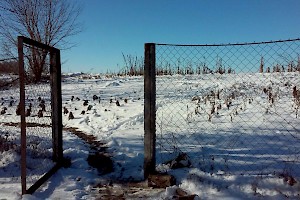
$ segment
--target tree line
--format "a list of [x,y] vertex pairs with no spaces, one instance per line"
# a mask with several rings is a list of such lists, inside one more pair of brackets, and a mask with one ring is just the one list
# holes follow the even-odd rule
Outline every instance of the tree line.
[[0,62],[0,73],[3,74],[13,74],[17,75],[19,71],[18,62],[16,61],[3,61],[5,62]]
[[[229,66],[224,66],[222,58],[217,57],[215,64],[208,65],[206,62],[201,62],[192,64],[191,62],[183,63],[178,60],[175,64],[170,62],[165,61],[164,63],[156,63],[156,75],[160,76],[161,75],[172,75],[177,74],[182,75],[205,74],[233,74],[237,72],[233,68]],[[123,53],[124,66],[116,75],[123,76],[121,75],[138,76],[144,76],[144,59],[141,55],[141,57],[130,55],[125,55]],[[262,73],[281,72],[293,72],[300,71],[300,57],[299,55],[297,62],[293,61],[286,61],[287,63],[286,65],[280,64],[276,64],[270,67],[270,66],[266,67],[264,62],[264,58],[261,56],[260,64],[258,72]]]

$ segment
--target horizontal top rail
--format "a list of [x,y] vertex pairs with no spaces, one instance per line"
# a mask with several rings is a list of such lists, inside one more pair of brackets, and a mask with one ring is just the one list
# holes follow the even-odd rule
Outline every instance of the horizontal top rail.
[[296,39],[279,40],[272,41],[258,42],[252,42],[240,43],[236,43],[218,44],[170,44],[158,43],[154,43],[155,45],[162,46],[200,46],[204,47],[217,46],[235,46],[252,45],[256,45],[265,44],[276,43],[287,42],[300,41],[300,38],[294,38]]
[[23,36],[18,36],[18,38],[22,39],[24,43],[28,45],[32,45],[38,48],[43,49],[50,51],[58,51],[58,49],[56,48],[45,44],[34,40]]
[[8,58],[0,59],[0,62],[8,61],[11,60],[15,60],[19,58],[17,57],[12,57]]

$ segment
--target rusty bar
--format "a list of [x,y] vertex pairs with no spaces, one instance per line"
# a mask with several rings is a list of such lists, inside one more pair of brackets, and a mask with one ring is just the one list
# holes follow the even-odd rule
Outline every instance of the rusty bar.
[[44,49],[50,51],[50,50],[54,51],[58,50],[57,48],[47,45],[31,39],[23,36],[18,36],[23,39],[23,43],[28,44],[30,44],[32,46],[39,47],[37,48]]
[[53,175],[62,167],[60,164],[57,164],[52,168],[45,174],[36,182],[31,186],[29,188],[26,192],[26,194],[32,194],[43,184]]
[[26,128],[25,109],[25,81],[24,62],[23,42],[23,37],[18,36],[18,45],[19,67],[19,71],[20,91],[20,104],[21,124],[21,180],[22,194],[26,194]]
[[146,179],[151,174],[155,173],[155,166],[156,160],[155,156],[156,150],[155,152],[156,134],[156,120],[155,122],[156,116],[156,78],[155,67],[156,69],[155,62],[155,43],[145,43],[145,55],[144,59],[145,64],[144,68],[144,178]]

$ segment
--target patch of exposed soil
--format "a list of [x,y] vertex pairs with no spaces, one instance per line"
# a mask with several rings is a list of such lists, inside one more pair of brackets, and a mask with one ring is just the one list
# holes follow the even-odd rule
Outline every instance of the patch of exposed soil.
[[94,188],[95,192],[95,199],[100,200],[116,200],[135,199],[152,199],[159,196],[161,194],[166,190],[163,188],[156,188],[148,187],[148,183],[149,182],[145,181],[144,182],[130,183],[119,183],[108,185],[98,185]]
[[[47,124],[33,123],[27,122],[26,125],[26,127],[46,127],[48,128],[53,127],[51,125]],[[8,123],[8,122],[4,123],[0,123],[3,124],[5,126],[21,127],[21,123],[11,122]]]
[[89,144],[93,150],[100,152],[106,152],[107,147],[106,147],[104,142],[98,141],[96,137],[92,135],[89,135],[81,131],[76,128],[72,127],[68,127],[66,128],[62,128],[66,131],[68,131],[74,134]]
[[88,144],[90,145],[91,150],[87,159],[88,164],[93,167],[96,168],[101,175],[113,172],[113,162],[111,158],[111,157],[107,151],[107,146],[106,148],[105,143],[99,141],[98,142],[96,137],[92,135],[89,135],[81,131],[76,128],[64,128],[65,131],[68,131],[74,134],[83,140]]

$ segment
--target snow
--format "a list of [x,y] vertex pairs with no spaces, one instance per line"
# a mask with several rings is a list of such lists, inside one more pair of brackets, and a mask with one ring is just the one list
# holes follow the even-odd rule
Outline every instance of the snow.
[[[292,98],[292,87],[299,84],[299,73],[278,73],[274,74],[257,74],[182,76],[181,75],[157,77],[157,144],[157,171],[166,172],[176,177],[177,184],[162,190],[145,190],[139,193],[146,199],[172,199],[179,187],[189,194],[196,194],[195,199],[258,199],[262,198],[281,199],[285,198],[296,199],[300,196],[300,186],[299,182],[300,168],[298,156],[300,147],[299,122],[295,115],[295,110]],[[117,191],[122,190],[125,182],[143,181],[144,143],[143,139],[144,129],[144,82],[143,77],[104,77],[88,75],[83,77],[81,73],[73,73],[65,76],[62,84],[63,106],[74,113],[74,119],[68,120],[68,114],[63,114],[63,123],[64,127],[74,128],[87,134],[95,136],[98,141],[104,142],[114,162],[114,172],[100,176],[98,170],[88,165],[87,159],[91,150],[89,145],[66,128],[63,133],[64,156],[71,159],[71,166],[67,168],[62,168],[56,173],[32,195],[21,195],[20,170],[19,165],[20,155],[17,147],[2,151],[0,157],[0,199],[93,199],[100,198],[98,185],[102,185]],[[219,115],[213,115],[209,123],[207,114],[212,109],[204,103],[204,96],[211,91],[222,90],[224,95],[233,92],[238,96],[230,109],[221,109]],[[7,113],[0,116],[0,122],[1,134],[9,133],[8,137],[18,143],[20,131],[18,127],[8,126],[4,122],[19,122],[19,117],[15,116],[16,103],[12,107],[8,107]],[[169,140],[174,139],[182,152],[189,152],[192,164],[188,167],[176,169],[172,169],[164,162],[174,158],[178,151]],[[262,92],[263,87],[273,87],[274,93],[281,97],[276,99],[276,106],[271,106],[268,100],[268,96]],[[34,167],[34,162],[43,162],[51,168],[51,161],[46,153],[42,159],[29,159],[30,173],[39,173]],[[10,96],[18,98],[16,89],[0,91],[0,97],[3,97],[4,106],[8,105]],[[46,150],[49,139],[49,127],[39,127],[39,131],[46,133],[41,144]],[[51,123],[48,118],[27,117],[32,122],[47,124]],[[87,106],[83,106],[83,100],[88,100],[92,108],[87,112]],[[297,182],[291,186],[288,181],[292,176]],[[191,99],[196,96],[201,96],[199,104]],[[101,99],[93,100],[92,95],[97,95]],[[282,172],[281,176],[270,171]],[[248,99],[253,97],[253,101],[250,105]],[[238,108],[239,115],[233,114]],[[199,114],[195,114],[195,109],[199,109]],[[115,105],[118,99],[120,106]],[[224,108],[225,103],[220,101]],[[132,196],[128,199],[138,198]],[[86,114],[81,114],[84,109]],[[277,148],[280,142],[281,148]]]

